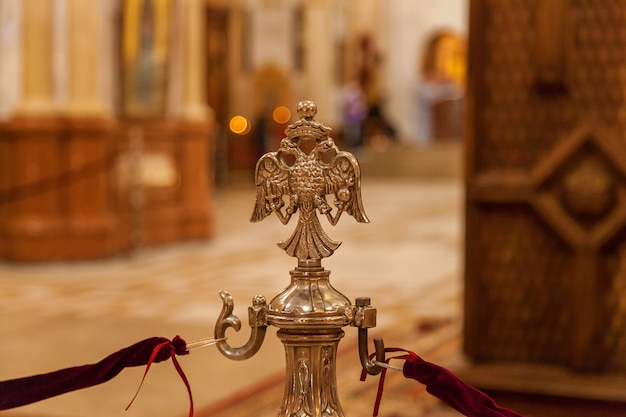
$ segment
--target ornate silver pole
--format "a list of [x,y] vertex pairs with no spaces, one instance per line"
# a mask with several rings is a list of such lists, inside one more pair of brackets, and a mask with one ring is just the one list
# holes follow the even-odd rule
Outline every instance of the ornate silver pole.
[[[298,104],[299,120],[286,129],[278,151],[265,154],[257,163],[255,173],[257,195],[251,221],[258,222],[274,212],[284,225],[298,212],[298,223],[290,238],[277,244],[289,255],[298,258],[297,267],[290,272],[291,284],[268,304],[263,296],[256,296],[249,310],[250,338],[243,347],[233,348],[224,340],[216,345],[225,356],[235,360],[247,359],[256,353],[262,344],[267,326],[272,325],[279,329],[278,335],[285,347],[287,377],[283,402],[278,415],[286,417],[344,417],[339,400],[336,383],[336,354],[339,341],[344,335],[343,327],[349,325],[359,327],[359,353],[363,367],[371,374],[378,374],[382,368],[369,358],[367,346],[367,329],[376,325],[376,309],[370,306],[368,298],[359,298],[354,305],[330,284],[330,272],[322,267],[321,260],[333,254],[340,244],[326,235],[317,216],[323,214],[333,226],[345,211],[359,222],[369,222],[362,205],[361,197],[359,164],[352,154],[338,149],[330,136],[331,128],[314,120],[317,110],[313,102],[305,101]],[[223,308],[215,327],[215,339],[223,339],[229,326],[239,331],[241,325],[239,318],[233,315],[234,302],[229,293],[222,291]],[[376,361],[384,362],[384,347],[381,339],[375,339]],[[312,150],[307,153],[300,146],[306,141],[310,141]],[[326,199],[327,195],[334,195],[333,208]]]

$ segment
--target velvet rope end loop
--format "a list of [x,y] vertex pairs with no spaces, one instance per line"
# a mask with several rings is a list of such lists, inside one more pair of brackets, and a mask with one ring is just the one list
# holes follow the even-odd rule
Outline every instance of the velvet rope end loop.
[[189,396],[190,406],[189,417],[193,417],[193,399],[190,385],[186,376],[175,355],[186,355],[189,353],[186,342],[177,335],[171,341],[167,340],[158,344],[154,347],[146,365],[145,371],[139,386],[135,394],[130,402],[125,409],[127,411],[131,406],[137,397],[139,393],[152,364],[155,360],[163,348],[168,348],[169,354],[176,370],[183,382],[187,390]]

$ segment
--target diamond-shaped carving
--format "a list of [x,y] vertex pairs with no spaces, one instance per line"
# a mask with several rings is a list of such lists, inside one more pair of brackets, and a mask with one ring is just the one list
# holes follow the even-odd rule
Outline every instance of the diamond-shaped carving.
[[531,203],[540,216],[571,246],[577,248],[600,248],[626,225],[626,188],[620,177],[626,178],[626,149],[606,130],[588,120],[569,135],[565,137],[536,165],[531,174],[531,182],[534,193]]
[[617,185],[615,179],[606,163],[601,156],[590,150],[581,155],[558,180],[558,190],[562,204],[570,214],[582,223],[594,223],[601,218],[613,208],[616,200]]

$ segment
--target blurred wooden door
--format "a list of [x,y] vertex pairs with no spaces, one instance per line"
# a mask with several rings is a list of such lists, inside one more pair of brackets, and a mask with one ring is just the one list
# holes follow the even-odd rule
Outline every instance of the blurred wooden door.
[[496,0],[473,0],[470,4],[469,68],[467,110],[465,333],[465,352],[476,361],[536,363],[565,366],[580,370],[626,370],[626,138],[626,14],[626,1],[593,0],[580,2],[566,0],[507,2]]

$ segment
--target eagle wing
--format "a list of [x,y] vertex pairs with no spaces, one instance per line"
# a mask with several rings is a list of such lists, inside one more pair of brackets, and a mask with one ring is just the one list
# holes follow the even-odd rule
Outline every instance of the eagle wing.
[[366,215],[363,206],[361,197],[360,168],[357,160],[351,153],[343,151],[339,151],[331,161],[326,171],[326,194],[335,194],[335,206],[353,216],[357,222],[370,223]]
[[262,220],[276,210],[279,210],[284,205],[283,196],[289,193],[288,176],[288,171],[283,164],[278,158],[276,152],[269,152],[262,156],[257,162],[255,170],[256,200],[253,212],[251,218],[251,222],[257,222]]

